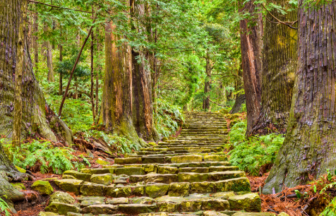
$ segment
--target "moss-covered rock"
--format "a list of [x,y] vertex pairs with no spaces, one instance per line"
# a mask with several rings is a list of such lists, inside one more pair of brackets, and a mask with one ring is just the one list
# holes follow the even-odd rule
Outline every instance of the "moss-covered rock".
[[204,181],[206,182],[195,182],[191,183],[190,188],[190,193],[211,193],[215,192],[215,186],[213,182],[208,182]]
[[227,157],[224,155],[208,155],[204,156],[204,161],[227,161]]
[[142,213],[155,212],[157,210],[157,206],[156,205],[138,204],[131,204],[125,205],[123,204],[118,206],[118,211],[124,213],[126,213],[132,215],[137,215]]
[[140,186],[137,186],[133,187],[107,187],[106,190],[106,195],[112,197],[116,198],[121,197],[128,197],[132,195],[137,196],[143,196],[144,194],[144,187]]
[[115,164],[135,164],[140,163],[142,162],[142,158],[140,157],[130,157],[126,158],[115,158]]
[[156,201],[152,198],[148,197],[134,197],[136,198],[131,198],[130,201],[131,204],[154,204],[155,202]]
[[83,181],[81,180],[64,179],[60,180],[56,180],[55,183],[55,184],[63,190],[68,192],[72,192],[76,194],[77,195],[79,194],[80,186],[81,185]]
[[250,194],[231,196],[229,199],[230,207],[231,205],[231,210],[242,210],[256,212],[260,212],[261,210],[261,200],[258,194],[256,193],[248,193]]
[[220,212],[212,211],[205,211],[204,213],[203,211],[203,216],[229,216],[226,214],[224,214]]
[[273,213],[261,212],[263,213],[258,213],[242,212],[238,212],[232,215],[235,216],[275,216],[277,215]]
[[113,174],[114,172],[114,168],[96,168],[92,169],[86,168],[85,168],[81,169],[82,174],[83,173],[94,174]]
[[15,166],[18,171],[22,173],[26,173],[26,170],[20,167],[16,166]]
[[235,193],[231,191],[227,192],[220,192],[212,194],[212,197],[217,198],[225,199],[229,199],[230,197],[235,196]]
[[121,198],[114,198],[108,199],[106,200],[106,204],[118,205],[119,204],[128,204],[129,202],[129,198],[125,198],[123,197]]
[[26,189],[23,183],[10,183],[12,186],[18,190],[25,190]]
[[145,191],[147,195],[148,196],[152,198],[154,198],[166,195],[170,186],[166,184],[154,184],[152,185],[148,185],[145,187]]
[[111,163],[107,161],[100,158],[99,157],[96,161],[97,164],[102,165],[108,165]]
[[230,209],[230,205],[228,201],[227,200],[217,199],[210,199],[202,201],[202,210],[212,210],[221,211],[228,210]]
[[282,213],[278,214],[278,216],[290,216],[286,213],[284,212],[280,212]]
[[108,205],[105,204],[101,205],[93,205],[83,208],[82,211],[84,213],[91,213],[95,215],[106,214],[115,214],[117,212],[118,208],[118,206],[114,205]]
[[97,205],[101,205],[105,204],[105,197],[87,197],[81,201],[80,206],[83,208],[88,206]]
[[160,174],[176,174],[178,172],[178,168],[174,167],[164,166],[159,166],[157,172]]
[[207,181],[209,177],[209,174],[207,173],[179,173],[178,176],[178,182],[200,182]]
[[93,174],[90,179],[90,183],[91,182],[98,184],[109,185],[113,182],[113,179],[112,174]]
[[145,173],[144,168],[140,167],[126,167],[122,168],[116,168],[114,171],[116,175],[120,175],[124,174],[129,176],[134,175],[144,175]]
[[79,213],[80,211],[80,210],[77,206],[69,204],[63,203],[52,202],[44,209],[47,211],[54,212],[63,215],[67,215],[68,211],[69,212]]
[[75,178],[80,180],[89,181],[91,177],[91,174],[87,173],[84,173],[73,170],[70,170],[66,171],[62,174],[65,175],[69,175],[75,177]]
[[52,194],[54,190],[50,183],[48,181],[44,181],[38,180],[40,181],[35,181],[32,186],[31,185],[32,190],[38,191],[40,194],[44,195],[48,195]]
[[177,196],[184,197],[189,195],[189,193],[190,183],[171,183],[169,189],[168,195],[171,196]]
[[56,213],[52,212],[41,212],[37,215],[40,216],[60,216]]
[[160,212],[174,212],[178,211],[178,210],[180,206],[180,204],[178,203],[166,201],[164,202],[158,202],[157,204],[159,213]]
[[148,144],[151,146],[156,146],[158,145],[154,142],[149,142]]
[[155,172],[156,174],[157,170],[157,166],[153,164],[146,164],[143,166],[145,173],[148,173]]
[[202,206],[202,201],[198,199],[192,200],[193,199],[189,200],[186,200],[181,202],[180,207],[180,211],[185,212],[193,212],[200,211]]
[[185,155],[181,156],[174,156],[171,158],[171,162],[174,163],[180,163],[197,162],[202,162],[202,156],[198,155]]
[[248,179],[249,178],[243,177],[242,178],[238,178],[226,180],[214,182],[216,189],[217,192],[223,192],[232,191],[236,192],[243,191],[251,191],[250,183]]
[[106,187],[105,185],[98,184],[87,182],[86,182],[80,186],[80,193],[84,195],[85,196],[103,196],[105,195],[105,191]]
[[50,202],[62,203],[73,204],[77,201],[69,194],[64,192],[58,191],[57,191],[51,195],[50,198]]
[[70,175],[62,175],[62,179],[76,179],[74,176]]

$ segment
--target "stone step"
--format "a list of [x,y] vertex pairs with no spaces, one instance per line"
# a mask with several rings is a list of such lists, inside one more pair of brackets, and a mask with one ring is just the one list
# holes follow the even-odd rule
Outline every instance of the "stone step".
[[[188,195],[194,193],[211,193],[226,192],[230,191],[239,192],[250,191],[250,185],[249,180],[245,177],[238,177],[240,178],[235,178],[210,182],[205,181],[199,182],[182,182],[160,183],[153,183],[133,185],[128,185],[124,186],[111,184],[111,185],[98,184],[80,180],[72,179],[68,179],[56,180],[55,183],[59,188],[67,192],[75,193],[76,195],[91,196],[106,196],[115,198],[122,197],[127,197],[136,196],[134,197],[148,196],[153,198],[167,195],[182,196]],[[165,177],[167,182],[168,177]]]

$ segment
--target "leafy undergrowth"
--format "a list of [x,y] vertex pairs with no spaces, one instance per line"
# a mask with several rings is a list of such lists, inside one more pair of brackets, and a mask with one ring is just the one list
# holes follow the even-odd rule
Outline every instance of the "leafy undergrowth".
[[0,199],[0,214],[2,214],[6,216],[10,216],[9,207],[7,203],[1,198]]
[[272,134],[261,136],[253,136],[246,138],[245,135],[247,126],[246,121],[238,121],[231,129],[229,133],[230,142],[224,146],[229,152],[231,164],[240,168],[240,170],[243,170],[254,176],[261,175],[266,172],[267,172],[274,162],[276,157],[276,155],[282,145],[284,139],[283,135],[279,134]]
[[55,147],[51,142],[47,141],[32,140],[29,142],[27,142],[21,145],[21,147],[12,147],[12,145],[4,143],[4,146],[9,154],[12,158],[14,165],[26,169],[30,170],[33,172],[49,173],[53,173],[60,174],[67,170],[75,169],[79,170],[86,165],[90,165],[90,163],[86,157],[82,154],[75,156],[73,153],[76,151],[74,149],[67,147]]

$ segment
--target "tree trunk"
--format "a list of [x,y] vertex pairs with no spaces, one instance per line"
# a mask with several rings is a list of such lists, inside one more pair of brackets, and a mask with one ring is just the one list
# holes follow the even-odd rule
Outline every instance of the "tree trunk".
[[246,101],[247,115],[247,135],[251,133],[253,127],[257,121],[260,113],[261,105],[261,88],[262,52],[262,45],[263,27],[262,18],[261,14],[255,12],[256,8],[256,5],[254,5],[254,1],[250,1],[245,3],[244,7],[241,9],[241,13],[249,13],[254,17],[250,20],[245,19],[240,21],[241,43],[242,62],[243,74],[244,85]]
[[203,110],[208,111],[209,111],[210,107],[210,94],[209,96],[211,89],[211,79],[212,65],[209,52],[207,50],[206,63],[206,74],[207,76],[205,82],[204,93],[203,106]]
[[[95,109],[94,92],[94,34],[92,30],[91,37],[91,82],[90,95],[92,111],[93,120],[93,124],[95,124],[96,114]],[[94,20],[94,9],[92,6],[92,20]]]
[[36,71],[38,71],[39,55],[38,48],[39,50],[38,38],[37,33],[38,35],[38,14],[36,13],[32,16],[34,16],[34,20],[33,33],[34,33],[33,40],[34,58],[34,63],[35,63],[34,65],[36,69]]
[[[44,44],[44,49],[47,62],[48,72],[48,79],[47,77],[48,82],[54,82],[54,73],[52,59],[52,47],[50,42],[49,41],[45,41]],[[47,23],[45,23],[44,26],[44,32],[47,33],[49,29]]]
[[245,99],[245,94],[241,94],[237,96],[235,103],[233,107],[230,112],[230,114],[234,114],[239,112],[243,103],[245,102],[246,98]]
[[103,94],[102,116],[106,131],[123,135],[130,139],[135,143],[142,145],[143,143],[139,138],[135,130],[132,119],[132,113],[131,106],[132,100],[131,93],[132,85],[131,78],[132,76],[129,58],[129,51],[127,45],[117,46],[117,43],[120,38],[114,33],[118,27],[111,22],[106,23],[105,36],[105,74]]
[[[33,73],[31,60],[28,54],[26,40],[27,32],[22,32],[25,26],[20,20],[20,15],[27,14],[23,10],[27,8],[27,0],[0,0],[0,45],[0,73],[0,135],[5,137],[5,141],[11,140],[12,136],[13,126],[15,97],[21,95],[22,107],[21,132],[21,136],[24,137],[30,134],[38,133],[45,138],[53,141],[64,140],[72,144],[72,136],[71,132],[62,121],[58,120],[53,114],[46,103],[43,94]],[[25,177],[21,173],[17,171],[15,166],[10,162],[0,142],[0,197],[15,201],[24,199],[24,194],[15,189],[8,183],[7,179],[11,181],[17,181]],[[15,89],[15,84],[19,80],[15,80],[20,72],[18,70],[22,72],[22,79],[21,86],[22,94],[18,94]],[[24,34],[24,40],[20,34]],[[24,59],[24,65],[22,65],[22,59]],[[57,135],[53,131],[59,132]]]
[[[63,75],[62,70],[59,75],[59,95],[63,95]],[[59,44],[59,53],[60,51],[59,61],[62,62],[63,60],[63,45],[61,44]],[[62,35],[62,28],[61,30],[61,37]]]
[[297,185],[306,183],[312,177],[317,178],[323,174],[329,169],[333,172],[335,168],[336,160],[335,147],[336,130],[335,121],[335,69],[336,61],[333,57],[336,52],[335,40],[336,38],[335,29],[336,4],[335,2],[322,6],[317,9],[314,6],[309,9],[304,8],[302,0],[299,0],[299,31],[298,66],[297,70],[292,103],[285,141],[277,156],[275,163],[267,180],[263,192],[266,193],[279,192],[285,187],[293,187]]
[[[253,134],[266,134],[275,130],[282,133],[285,133],[291,105],[295,76],[295,71],[297,67],[297,30],[289,28],[290,27],[278,23],[269,13],[266,17],[266,21],[264,39],[263,62],[262,87],[262,107],[260,116],[252,131]],[[284,21],[295,21],[297,18],[297,11],[288,12],[285,16],[272,10],[272,14]],[[268,2],[279,4],[285,8],[288,7],[288,0],[277,1],[271,0]]]

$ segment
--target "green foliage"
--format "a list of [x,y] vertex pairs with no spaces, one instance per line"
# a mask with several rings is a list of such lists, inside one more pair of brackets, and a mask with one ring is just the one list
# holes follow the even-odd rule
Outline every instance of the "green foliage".
[[336,199],[333,199],[331,202],[320,215],[321,216],[336,216]]
[[230,142],[229,146],[232,150],[228,153],[232,156],[230,156],[230,161],[232,165],[237,166],[242,170],[246,171],[253,175],[258,175],[261,166],[268,164],[273,164],[275,160],[277,154],[284,140],[283,135],[277,134],[271,134],[263,136],[255,136],[245,139],[246,126],[246,122],[237,122],[232,128],[229,134],[230,138]]
[[156,112],[154,116],[155,118],[155,125],[156,129],[160,136],[161,137],[168,137],[176,132],[179,127],[184,120],[182,114],[182,112],[179,106],[173,105],[166,101],[161,99],[158,99],[155,104],[157,108],[157,114]]
[[124,154],[127,153],[131,153],[131,152],[140,150],[140,146],[141,147],[139,143],[135,143],[130,140],[126,137],[114,134],[106,134],[105,132],[101,131],[94,130],[90,130],[85,132],[85,137],[87,138],[94,137],[98,139],[101,139],[111,147],[113,148],[114,147],[116,151],[120,152]]
[[10,216],[11,214],[9,212],[9,207],[7,203],[1,198],[0,199],[0,213],[4,213],[6,216]]
[[86,165],[78,160],[83,157],[85,163],[90,166],[89,160],[85,160],[83,155],[77,157],[72,154],[74,151],[73,149],[65,147],[55,147],[49,142],[43,142],[36,140],[30,143],[22,144],[21,148],[17,147],[18,148],[11,147],[11,144],[5,144],[5,146],[13,157],[13,161],[14,165],[18,166],[25,169],[29,167],[39,166],[41,173],[47,173],[51,171],[54,173],[60,174],[67,170],[78,169],[78,170],[84,167]]

